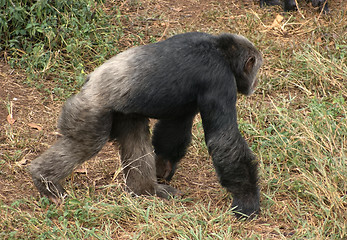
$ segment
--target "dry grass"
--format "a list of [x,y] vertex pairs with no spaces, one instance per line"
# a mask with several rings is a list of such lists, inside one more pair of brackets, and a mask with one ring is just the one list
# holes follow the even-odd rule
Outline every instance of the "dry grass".
[[[347,126],[346,114],[347,82],[347,33],[346,5],[343,0],[331,2],[331,14],[327,16],[319,14],[308,5],[302,4],[299,12],[284,14],[277,8],[260,9],[253,1],[204,1],[200,0],[172,1],[141,0],[137,1],[107,1],[104,7],[112,14],[112,5],[120,6],[123,36],[117,46],[122,49],[163,39],[174,34],[189,31],[205,31],[210,33],[231,32],[245,35],[263,52],[265,63],[260,74],[261,83],[256,93],[250,97],[239,97],[238,108],[240,129],[260,161],[262,214],[252,222],[238,222],[230,210],[232,200],[226,191],[220,187],[204,142],[200,119],[196,118],[193,131],[194,139],[188,152],[171,184],[186,194],[184,198],[165,201],[155,198],[132,198],[122,190],[123,182],[117,147],[108,143],[100,154],[86,163],[67,180],[65,185],[71,197],[60,207],[49,204],[46,199],[39,199],[26,170],[26,165],[56,139],[55,123],[61,102],[53,101],[50,95],[22,85],[26,78],[26,74],[17,69],[12,71],[3,61],[0,67],[0,238],[9,239],[44,238],[81,239],[317,239],[346,239],[346,182],[347,170],[346,166]],[[16,122],[10,124],[6,118],[11,111]],[[273,23],[279,13],[284,18],[277,25]],[[27,123],[36,123],[42,130],[33,127]]]

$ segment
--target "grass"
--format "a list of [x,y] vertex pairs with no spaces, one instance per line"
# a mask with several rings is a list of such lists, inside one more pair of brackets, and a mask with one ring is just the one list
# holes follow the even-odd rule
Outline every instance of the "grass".
[[[6,0],[1,2],[0,19],[1,24],[0,33],[3,37],[0,41],[0,49],[11,66],[21,66],[26,72],[28,77],[26,82],[53,94],[59,98],[66,98],[82,86],[86,75],[85,71],[89,71],[119,51],[117,43],[122,34],[119,12],[116,7],[112,8],[112,17],[103,10],[102,1],[81,0],[75,1],[70,0],[58,1],[37,1],[33,5],[31,1],[14,1]],[[54,87],[49,85],[41,79],[46,79],[50,82],[54,81]]]
[[[333,13],[329,16],[319,15],[307,6],[301,7],[301,13],[283,14],[284,18],[280,28],[269,28],[278,13],[276,8],[259,9],[256,5],[243,5],[242,0],[229,5],[219,0],[202,6],[192,0],[169,9],[162,1],[142,1],[137,2],[119,1],[115,2],[109,1],[95,5],[93,1],[81,1],[81,9],[66,0],[59,11],[60,26],[75,29],[74,33],[54,32],[62,41],[55,46],[50,45],[49,32],[27,33],[25,41],[14,46],[10,39],[19,39],[20,35],[7,35],[1,41],[1,54],[18,72],[20,67],[25,70],[22,80],[38,88],[23,114],[18,110],[23,102],[17,103],[7,96],[1,97],[6,114],[13,113],[17,122],[13,124],[4,123],[0,137],[0,183],[0,239],[283,239],[346,239],[347,121],[346,117],[347,75],[346,56],[347,44],[345,9],[341,8],[343,1],[331,3]],[[196,30],[207,31],[211,33],[232,32],[245,35],[262,51],[265,62],[260,73],[261,83],[255,94],[248,98],[240,96],[238,102],[239,128],[259,160],[262,214],[257,218],[247,222],[237,221],[231,211],[231,197],[219,184],[206,148],[200,118],[195,119],[193,130],[193,141],[188,152],[171,184],[187,194],[184,198],[165,201],[152,197],[131,197],[122,190],[124,183],[117,155],[112,149],[118,146],[107,145],[97,157],[86,163],[67,180],[65,185],[70,197],[59,207],[49,203],[46,198],[39,199],[23,164],[24,160],[31,161],[54,141],[55,121],[60,101],[50,101],[53,90],[58,92],[52,99],[62,100],[76,91],[80,86],[83,76],[116,52],[135,45],[154,42],[177,33]],[[45,11],[51,14],[41,17],[39,9],[29,13],[39,19],[37,29],[56,12],[42,1]],[[30,132],[22,122],[35,121],[43,126],[44,131]],[[18,96],[31,96],[27,91],[34,87],[17,87]],[[15,24],[24,24],[18,20],[10,22],[12,28],[2,29],[6,34],[13,33]],[[91,9],[98,14],[98,18],[91,20],[85,8]]]

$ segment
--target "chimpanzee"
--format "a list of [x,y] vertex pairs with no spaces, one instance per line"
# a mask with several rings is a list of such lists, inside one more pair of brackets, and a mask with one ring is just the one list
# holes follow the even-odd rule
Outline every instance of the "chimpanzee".
[[[127,190],[136,195],[156,195],[165,199],[179,192],[169,185],[157,183],[157,177],[170,180],[175,172],[177,163],[184,156],[191,141],[191,129],[194,116],[200,111],[205,136],[205,140],[220,182],[233,195],[233,205],[238,216],[255,214],[259,212],[259,196],[257,166],[255,158],[238,129],[236,106],[237,92],[246,95],[252,94],[257,84],[256,74],[262,63],[262,56],[252,43],[243,36],[232,34],[223,34],[216,36],[204,33],[194,32],[177,35],[157,43],[131,48],[113,57],[92,72],[79,93],[67,100],[62,109],[58,122],[58,127],[62,135],[49,149],[31,163],[30,170],[34,183],[41,194],[58,204],[66,193],[60,182],[69,175],[74,168],[98,153],[108,140],[117,141],[120,146],[121,160],[126,180]],[[159,119],[154,128],[151,144],[148,118]]]
[[[310,0],[312,3],[313,7],[319,7],[321,10],[323,7],[323,12],[326,13],[330,12],[329,11],[328,2],[327,0]],[[297,9],[296,2],[295,0],[283,0],[284,4],[283,8],[284,8],[285,11],[293,11]],[[260,6],[267,5],[271,6],[276,5],[281,5],[281,2],[278,0],[260,0]],[[307,2],[309,1],[307,0],[306,0]]]

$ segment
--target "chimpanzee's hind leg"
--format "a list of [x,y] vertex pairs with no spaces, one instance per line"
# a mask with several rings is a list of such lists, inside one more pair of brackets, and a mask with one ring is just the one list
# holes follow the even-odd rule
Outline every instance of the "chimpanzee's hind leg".
[[121,159],[125,176],[126,184],[129,191],[138,195],[156,195],[163,198],[167,198],[171,195],[177,194],[177,190],[170,186],[157,183],[155,163],[153,150],[150,139],[150,135],[148,123],[148,119],[144,117],[135,115],[126,115],[118,113],[115,113],[113,118],[112,135],[111,137],[116,139],[120,143]]
[[58,124],[58,126],[63,136],[59,139],[46,151],[39,157],[32,162],[29,168],[35,185],[41,194],[47,197],[54,202],[59,203],[61,198],[65,195],[65,191],[60,182],[69,175],[70,175],[74,168],[98,153],[109,138],[112,124],[112,113],[105,110],[104,112],[100,106],[92,106],[92,103],[83,97],[81,92],[68,100],[63,107]]

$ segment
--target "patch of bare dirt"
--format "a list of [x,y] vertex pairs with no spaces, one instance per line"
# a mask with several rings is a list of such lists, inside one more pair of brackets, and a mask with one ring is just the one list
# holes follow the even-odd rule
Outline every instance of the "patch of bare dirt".
[[1,185],[0,192],[0,201],[7,203],[11,202],[29,195],[33,192],[33,187],[26,169],[27,164],[37,153],[41,151],[42,147],[54,138],[53,129],[53,121],[56,110],[55,104],[44,99],[40,93],[34,88],[22,85],[26,78],[24,73],[18,70],[11,69],[6,63],[0,61],[0,181]]
[[[227,11],[231,8],[235,16],[244,12],[244,8],[251,8],[258,5],[257,3],[252,0],[239,1],[221,0],[210,1],[208,0],[182,0],[172,1],[168,0],[154,1],[147,0],[149,1],[139,1],[139,4],[129,4],[128,1],[121,1],[123,2],[120,6],[121,11],[126,14],[128,19],[127,23],[133,23],[124,27],[125,37],[121,41],[126,46],[133,46],[132,40],[127,38],[127,33],[135,35],[141,27],[141,33],[145,27],[147,36],[138,36],[138,41],[145,45],[147,37],[152,36],[159,40],[164,39],[168,36],[179,33],[189,31],[205,31],[230,32],[230,28],[234,28],[229,24],[221,25],[217,23],[216,19],[221,17],[221,13]],[[108,6],[111,7],[113,3],[108,2]],[[227,23],[229,19],[225,19]]]

